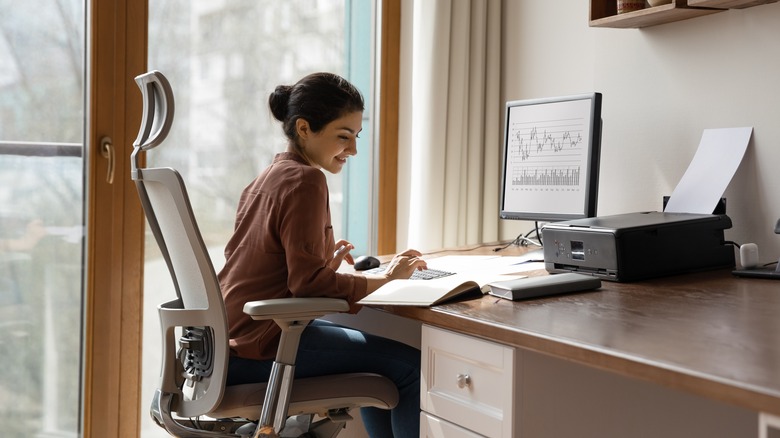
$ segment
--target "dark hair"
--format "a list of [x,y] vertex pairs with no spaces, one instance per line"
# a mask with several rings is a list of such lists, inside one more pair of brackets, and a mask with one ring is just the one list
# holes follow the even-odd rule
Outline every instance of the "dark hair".
[[314,73],[306,76],[293,85],[279,85],[269,97],[269,106],[274,117],[283,123],[283,130],[289,140],[297,145],[296,121],[301,118],[307,121],[313,132],[319,132],[324,126],[347,113],[364,110],[364,104],[363,97],[354,85],[338,75],[330,73]]

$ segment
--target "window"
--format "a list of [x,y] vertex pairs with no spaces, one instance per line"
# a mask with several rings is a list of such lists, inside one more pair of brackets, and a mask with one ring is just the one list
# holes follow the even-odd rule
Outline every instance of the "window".
[[0,420],[3,437],[76,437],[80,430],[82,331],[83,219],[84,153],[84,2],[80,0],[60,0],[55,6],[49,1],[0,2],[0,104],[0,355],[3,359],[3,371],[0,375]]

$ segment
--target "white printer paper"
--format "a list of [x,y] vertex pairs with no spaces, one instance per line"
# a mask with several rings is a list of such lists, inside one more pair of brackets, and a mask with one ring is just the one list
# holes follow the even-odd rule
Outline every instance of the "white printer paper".
[[752,126],[741,128],[707,129],[703,131],[700,144],[691,163],[667,202],[664,212],[710,214],[714,210],[736,171],[744,155],[752,133]]

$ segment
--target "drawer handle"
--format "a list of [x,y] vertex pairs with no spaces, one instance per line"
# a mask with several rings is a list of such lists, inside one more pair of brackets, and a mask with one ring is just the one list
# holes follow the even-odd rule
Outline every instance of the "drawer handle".
[[463,388],[472,386],[471,385],[471,377],[467,374],[458,374],[457,379],[457,384],[458,388]]

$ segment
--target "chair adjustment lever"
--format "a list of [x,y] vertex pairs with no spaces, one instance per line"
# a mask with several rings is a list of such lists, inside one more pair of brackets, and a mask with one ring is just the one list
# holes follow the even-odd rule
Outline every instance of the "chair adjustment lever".
[[344,422],[353,420],[353,418],[346,409],[339,409],[337,410],[332,410],[327,413],[328,418],[335,422]]
[[180,347],[184,349],[190,350],[194,350],[203,351],[203,340],[201,339],[189,337],[181,337],[179,340]]

